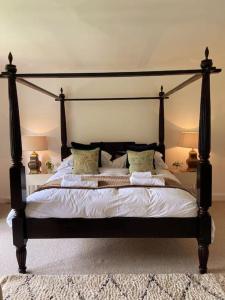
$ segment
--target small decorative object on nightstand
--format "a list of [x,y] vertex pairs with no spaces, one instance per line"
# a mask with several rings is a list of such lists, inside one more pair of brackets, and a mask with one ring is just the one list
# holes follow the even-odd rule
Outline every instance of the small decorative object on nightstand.
[[187,171],[192,172],[192,171],[196,171],[198,162],[197,153],[197,152],[193,149],[198,147],[198,133],[196,132],[184,132],[181,134],[179,146],[187,148],[192,148],[189,153],[189,156],[186,162],[188,166]]
[[23,136],[22,140],[23,144],[23,150],[26,151],[33,151],[30,156],[30,160],[28,164],[28,166],[30,170],[30,174],[37,174],[41,173],[40,166],[41,168],[41,162],[39,161],[38,154],[38,153],[34,151],[42,151],[47,150],[47,138],[44,136]]
[[183,163],[178,161],[176,161],[171,165],[173,166],[175,170],[181,169],[183,165]]
[[51,174],[54,172],[54,164],[49,160],[45,162],[45,167],[46,165],[47,171],[50,175]]
[[27,174],[26,176],[27,194],[29,195],[35,191],[38,187],[46,183],[48,179],[53,175],[51,174],[45,174],[41,173],[43,174]]

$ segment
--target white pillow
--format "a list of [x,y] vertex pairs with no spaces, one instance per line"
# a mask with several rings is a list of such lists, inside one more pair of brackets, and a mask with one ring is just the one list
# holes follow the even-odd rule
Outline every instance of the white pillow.
[[127,154],[125,154],[121,156],[113,160],[114,161],[109,160],[104,162],[104,165],[102,162],[102,167],[104,167],[109,168],[107,167],[114,168],[125,168],[126,166],[127,158]]
[[106,168],[107,167],[103,167],[99,168],[99,171],[101,175],[115,176],[119,176],[128,175],[129,173],[129,169],[125,168],[114,168],[110,167]]
[[105,151],[101,151],[101,165],[102,167],[110,165],[109,164],[109,162],[111,162],[112,155]]
[[73,165],[73,158],[72,153],[71,155],[64,159],[63,160],[58,167],[57,170],[58,171],[65,168],[70,167],[74,166]]
[[167,164],[163,161],[162,157],[163,157],[162,153],[161,153],[157,151],[156,151],[154,156],[155,164],[155,168],[158,169],[168,169],[168,168]]
[[[57,171],[58,171],[65,168],[70,167],[74,166],[73,165],[73,158],[72,153],[71,155],[64,159],[63,160],[57,169]],[[110,160],[112,156],[112,155],[105,151],[101,151],[101,165],[104,166],[109,166],[109,162],[111,162]]]
[[117,158],[112,161],[112,167],[115,168],[125,168],[126,166],[127,158],[127,154],[125,154]]

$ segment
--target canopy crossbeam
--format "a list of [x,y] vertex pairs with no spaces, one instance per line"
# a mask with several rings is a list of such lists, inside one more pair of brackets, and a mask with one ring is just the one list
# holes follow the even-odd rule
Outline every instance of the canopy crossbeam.
[[[202,77],[205,70],[201,68],[201,69],[170,70],[148,71],[140,71],[118,72],[87,72],[83,73],[79,72],[75,73],[30,73],[14,74],[16,81],[24,85],[40,92],[55,99],[56,101],[60,101],[60,97],[57,95],[39,86],[24,79],[25,78],[106,78],[127,77],[164,76],[185,75],[192,74],[193,76],[183,82],[175,87],[164,94],[164,99],[168,99],[170,95],[171,95],[187,86]],[[99,97],[91,98],[65,98],[64,101],[101,101],[136,100],[160,100],[160,96],[140,96],[138,97],[105,97],[97,98]],[[215,67],[211,67],[210,72],[212,74],[221,72],[221,70]],[[9,74],[8,72],[3,72],[0,74],[0,78],[8,78]],[[13,67],[12,63],[13,57],[11,53],[9,55],[9,62]]]
[[[109,72],[88,72],[66,73],[21,73],[15,74],[16,78],[98,78],[119,77],[143,77],[150,76],[148,77],[157,76],[166,76],[181,75],[198,74],[202,74],[204,70],[200,69],[185,69],[183,70],[171,70],[141,71]],[[217,73],[221,71],[221,69],[217,69],[216,67],[211,67],[213,68],[209,71],[212,73]],[[2,72],[2,76],[8,76],[8,72]]]

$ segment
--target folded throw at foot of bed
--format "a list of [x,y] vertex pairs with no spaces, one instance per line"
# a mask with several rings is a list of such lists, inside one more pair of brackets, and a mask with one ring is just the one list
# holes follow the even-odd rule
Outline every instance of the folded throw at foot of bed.
[[161,176],[154,176],[144,177],[140,177],[134,176],[133,173],[130,177],[130,183],[133,185],[143,185],[160,186],[165,186],[165,179]]
[[131,176],[137,178],[148,178],[152,176],[152,172],[148,171],[149,172],[133,172]]
[[65,175],[62,180],[61,183],[61,187],[98,187],[98,181],[96,180],[86,180],[80,176],[74,175]]

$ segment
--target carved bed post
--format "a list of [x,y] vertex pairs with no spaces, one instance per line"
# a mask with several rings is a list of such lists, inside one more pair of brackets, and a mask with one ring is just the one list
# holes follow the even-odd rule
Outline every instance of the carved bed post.
[[161,91],[159,93],[160,100],[159,113],[159,143],[160,149],[163,155],[163,159],[165,162],[165,149],[164,138],[165,134],[164,121],[164,97],[165,93],[163,91],[163,86],[161,86]]
[[67,135],[66,118],[65,107],[65,103],[64,98],[65,100],[65,93],[64,95],[63,90],[61,87],[61,93],[59,94],[60,106],[60,114],[61,138],[61,160],[62,160],[68,156],[67,139]]
[[17,96],[16,79],[15,75],[17,71],[16,66],[12,64],[13,57],[10,52],[8,58],[10,63],[6,65],[6,70],[8,74],[8,88],[9,102],[10,140],[12,164],[10,168],[10,180],[11,202],[11,206],[15,211],[15,216],[12,221],[13,237],[13,243],[16,247],[16,252],[19,269],[19,273],[26,273],[26,241],[27,243],[25,228],[25,217],[26,195],[26,187],[25,168],[22,163],[22,150],[21,135],[20,122],[18,100]]
[[198,251],[199,255],[199,269],[201,274],[206,273],[207,271],[207,266],[208,256],[209,252],[208,247],[211,242],[211,217],[208,210],[211,205],[212,197],[212,167],[209,160],[210,156],[211,144],[211,115],[210,92],[210,75],[211,69],[213,64],[211,59],[208,59],[209,51],[206,47],[205,54],[205,59],[201,63],[201,67],[203,71],[202,81],[201,96],[200,112],[199,131],[199,144],[198,148],[199,152],[199,159],[200,159],[197,170],[197,197],[199,209],[198,211],[199,223]]

